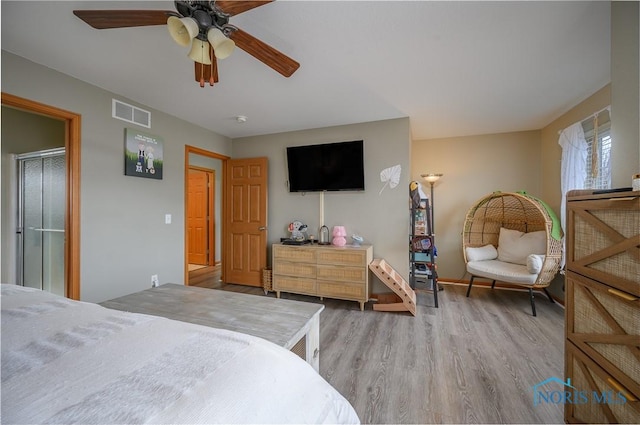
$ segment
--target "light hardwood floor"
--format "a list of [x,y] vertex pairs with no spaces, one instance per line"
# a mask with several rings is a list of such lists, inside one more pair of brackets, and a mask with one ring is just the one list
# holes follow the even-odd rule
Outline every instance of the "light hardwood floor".
[[[320,344],[321,354],[320,374],[351,402],[363,423],[563,423],[562,406],[543,404],[534,407],[532,386],[552,376],[563,378],[564,310],[557,304],[551,304],[543,294],[536,295],[538,317],[532,317],[528,295],[522,292],[474,287],[470,298],[465,297],[466,286],[446,285],[439,295],[439,309],[432,308],[433,298],[431,293],[418,293],[418,312],[416,318],[407,313],[374,312],[370,302],[363,313],[355,302],[324,299],[325,310],[321,313]],[[197,285],[265,296],[262,289],[223,284],[216,279]],[[321,302],[318,298],[283,294],[283,298],[314,302]]]

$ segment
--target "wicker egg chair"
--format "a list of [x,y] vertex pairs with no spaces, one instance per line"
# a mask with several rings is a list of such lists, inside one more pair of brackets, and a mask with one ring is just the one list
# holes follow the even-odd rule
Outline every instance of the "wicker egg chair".
[[469,272],[471,277],[467,293],[468,298],[475,277],[487,278],[492,280],[493,289],[497,280],[528,288],[533,315],[536,316],[533,289],[542,289],[548,297],[550,301],[554,302],[546,288],[551,282],[559,270],[563,253],[562,232],[559,221],[553,211],[543,202],[523,192],[514,193],[510,192],[495,192],[482,198],[474,204],[466,214],[463,231],[463,252],[465,264],[469,263],[467,256],[467,247],[482,247],[490,244],[497,248],[501,228],[516,230],[526,233],[544,230],[546,234],[546,252],[539,273],[531,277],[533,284],[522,284],[517,282],[509,281],[509,274],[503,277],[490,274],[485,276]]

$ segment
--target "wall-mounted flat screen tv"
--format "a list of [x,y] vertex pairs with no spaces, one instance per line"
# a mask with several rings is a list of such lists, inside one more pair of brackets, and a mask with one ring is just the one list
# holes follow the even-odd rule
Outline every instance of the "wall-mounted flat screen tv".
[[364,182],[364,151],[363,140],[301,146],[287,147],[287,157],[289,188],[289,192],[341,191],[363,191],[365,187]]

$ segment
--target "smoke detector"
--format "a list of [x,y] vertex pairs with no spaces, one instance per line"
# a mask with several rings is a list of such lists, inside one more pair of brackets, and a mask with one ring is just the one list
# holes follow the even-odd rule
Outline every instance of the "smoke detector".
[[247,121],[247,117],[243,115],[240,115],[236,116],[236,121],[239,123],[245,123]]

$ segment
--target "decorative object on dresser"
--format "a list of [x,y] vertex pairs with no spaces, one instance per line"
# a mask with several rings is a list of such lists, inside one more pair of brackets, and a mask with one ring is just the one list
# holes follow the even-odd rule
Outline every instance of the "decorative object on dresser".
[[355,234],[353,234],[352,237],[353,242],[353,246],[359,246],[364,242],[364,238],[362,236]]
[[291,239],[297,241],[302,241],[306,239],[306,234],[308,226],[299,220],[295,220],[288,224],[288,230],[291,235]]
[[566,305],[565,378],[570,379],[575,392],[585,395],[587,403],[565,403],[565,422],[570,423],[640,423],[640,320],[640,191],[601,193],[589,190],[573,190],[567,194],[567,242]]
[[279,299],[281,292],[285,292],[338,299],[358,301],[362,311],[369,297],[369,279],[368,266],[372,259],[373,245],[349,246],[342,247],[313,245],[297,246],[291,246],[279,244],[272,244],[272,286]]
[[329,230],[327,226],[323,224],[320,228],[319,233],[318,245],[328,245],[330,244],[329,239]]
[[345,246],[346,244],[346,238],[345,238],[347,235],[346,230],[344,226],[334,226],[333,231],[333,237],[332,244],[336,246]]
[[468,298],[475,278],[491,279],[493,289],[497,280],[528,289],[533,317],[536,314],[533,289],[542,289],[551,302],[555,302],[546,289],[558,272],[562,258],[562,231],[560,222],[554,212],[542,201],[523,192],[502,192],[496,191],[478,200],[469,210],[466,215],[462,234],[463,254],[467,271],[471,276],[467,293]]

